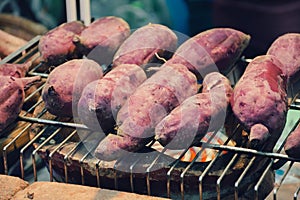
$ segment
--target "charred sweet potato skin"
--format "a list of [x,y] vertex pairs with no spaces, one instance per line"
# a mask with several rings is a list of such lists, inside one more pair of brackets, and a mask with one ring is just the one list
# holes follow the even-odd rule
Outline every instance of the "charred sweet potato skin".
[[170,29],[164,25],[156,24],[149,24],[135,30],[124,42],[120,47],[114,56],[113,61],[113,66],[117,66],[121,64],[136,64],[140,66],[143,66],[156,58],[155,54],[157,53],[159,56],[164,57],[165,54],[168,59],[169,57],[168,52],[173,52],[176,50],[177,42],[177,37],[175,33]]
[[267,54],[275,56],[279,61],[283,64],[281,69],[285,75],[289,78],[296,78],[296,75],[300,73],[300,34],[298,33],[287,33],[277,38],[271,45],[268,50]]
[[78,58],[82,55],[76,50],[76,47],[73,42],[73,39],[76,34],[80,34],[85,27],[83,23],[79,21],[70,22],[64,23],[57,27],[49,31],[44,35],[41,38],[38,45],[38,48],[41,54],[42,60],[49,66],[56,66],[61,64],[64,62],[73,58]]
[[250,40],[250,36],[240,31],[234,29],[228,28],[214,28],[200,33],[187,40],[182,44],[181,44],[172,57],[169,61],[171,63],[180,63],[188,67],[199,79],[203,79],[205,75],[211,72],[218,71],[225,73],[229,71],[231,66],[237,61],[246,47],[248,46]]
[[44,87],[42,91],[42,97],[44,102],[47,109],[51,114],[62,117],[76,117],[77,113],[77,104],[83,90],[86,85],[91,82],[98,79],[102,78],[103,74],[102,69],[95,61],[87,59],[73,59],[58,66],[51,71],[48,77]]
[[89,127],[94,130],[101,130],[105,132],[105,133],[114,132],[115,120],[116,115],[127,99],[135,90],[140,84],[146,80],[146,75],[143,69],[141,69],[138,65],[132,64],[123,64],[115,68],[109,72],[101,79],[92,82],[87,85],[84,89],[78,104],[78,108],[79,116],[82,122]]
[[253,149],[257,149],[261,148],[266,141],[267,141],[270,136],[270,134],[268,128],[262,124],[256,124],[252,126],[250,130],[249,141],[249,142],[248,146]]

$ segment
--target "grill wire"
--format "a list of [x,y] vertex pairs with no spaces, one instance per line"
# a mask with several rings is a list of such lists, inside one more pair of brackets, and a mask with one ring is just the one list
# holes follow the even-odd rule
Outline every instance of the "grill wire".
[[[92,156],[93,149],[86,150],[83,143],[95,140],[92,133],[88,134],[78,142],[73,142],[72,138],[78,134],[76,128],[87,129],[87,127],[81,124],[76,124],[71,121],[60,121],[59,117],[54,120],[46,120],[41,118],[46,112],[45,108],[37,117],[30,117],[30,113],[42,102],[41,99],[19,116],[18,121],[23,121],[27,122],[26,126],[2,148],[3,160],[3,173],[10,175],[11,162],[13,162],[15,155],[11,152],[17,152],[18,162],[20,172],[19,176],[23,179],[29,176],[33,176],[34,182],[39,180],[38,170],[42,166],[39,151],[46,149],[44,156],[46,155],[46,163],[49,173],[49,181],[60,181],[68,183],[77,182],[74,179],[74,164],[79,172],[79,180],[78,184],[87,185],[119,190],[124,190],[121,186],[122,179],[118,167],[122,160],[113,164],[113,181],[107,186],[108,180],[103,170],[107,167],[104,161],[98,160]],[[197,159],[205,149],[213,149],[217,151],[215,157],[206,165],[201,174],[197,177],[198,181],[198,194],[196,199],[205,199],[204,193],[205,182],[207,177],[215,166],[223,151],[230,152],[230,156],[222,172],[217,178],[215,185],[215,191],[217,199],[221,199],[224,186],[224,180],[228,171],[233,169],[237,161],[241,155],[247,155],[249,159],[243,170],[234,183],[234,187],[232,194],[235,199],[239,199],[242,194],[241,187],[251,169],[256,166],[256,161],[261,158],[266,159],[259,171],[258,179],[254,184],[253,190],[255,195],[253,199],[259,199],[259,195],[264,179],[268,176],[268,172],[278,169],[284,165],[288,165],[278,183],[274,184],[273,191],[273,199],[277,199],[277,195],[280,188],[285,179],[296,163],[300,163],[300,159],[294,159],[282,153],[285,139],[279,144],[275,152],[263,152],[244,148],[242,144],[238,146],[228,146],[231,137],[223,144],[212,144],[208,142],[202,143],[202,150],[197,153],[195,158],[181,169],[179,175],[177,170],[180,163],[180,159],[186,152],[185,150],[178,159],[170,165],[166,172],[165,194],[160,195],[166,197],[174,197],[172,189],[173,181],[175,174],[180,177],[179,189],[178,195],[180,199],[190,198],[186,192],[188,172],[194,167]],[[41,36],[37,36],[30,41],[22,48],[2,60],[1,63],[22,63],[30,59],[32,61],[37,60],[39,56],[37,45]],[[145,169],[145,175],[141,177],[146,188],[146,194],[151,195],[157,195],[153,189],[154,185],[154,181],[152,170],[155,165],[159,162],[165,150],[163,150],[161,154],[157,154],[150,163],[148,163]],[[140,176],[134,173],[134,169],[144,160],[140,158],[134,161],[128,166],[129,176],[129,191],[139,193]],[[17,141],[22,137],[27,134],[33,123],[37,123],[45,125],[35,136],[26,142],[20,145]],[[289,110],[300,110],[300,94],[295,88],[291,87],[289,91],[292,98],[290,103]],[[48,78],[48,73],[37,72],[37,69],[43,64],[39,63],[32,70],[28,72],[28,76],[38,75],[44,78]],[[41,92],[43,85],[41,85],[32,93],[26,97],[25,102],[29,101],[35,94]],[[63,157],[57,153],[68,144],[72,144]],[[69,133],[67,137],[61,139],[60,132],[67,127],[69,128]],[[233,70],[229,73],[235,83],[240,75]],[[54,168],[54,163],[58,158],[62,161],[60,169]],[[77,164],[73,158],[78,154],[79,150],[81,155]],[[299,185],[294,194],[294,199],[297,199],[300,189]],[[28,159],[32,166],[29,170],[25,170]],[[234,133],[239,131],[241,128],[238,124],[235,128]],[[93,173],[87,174],[86,168],[90,168]],[[288,132],[290,133],[295,126]],[[300,118],[295,120],[299,122]]]

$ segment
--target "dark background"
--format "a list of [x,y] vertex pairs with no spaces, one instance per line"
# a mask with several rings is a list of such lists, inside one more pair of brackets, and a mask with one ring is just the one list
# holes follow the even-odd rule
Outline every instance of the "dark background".
[[[279,36],[288,32],[300,32],[300,0],[150,0],[114,0],[110,1],[106,0],[91,0],[92,17],[97,18],[106,15],[119,15],[127,20],[132,28],[136,28],[142,25],[150,22],[164,24],[173,29],[189,36],[193,36],[205,30],[216,27],[229,27],[237,29],[251,35],[251,43],[244,53],[248,57],[252,57],[265,53],[272,42]],[[11,13],[25,17],[44,25],[50,29],[66,21],[65,0],[3,0],[1,9],[0,11]],[[132,11],[123,9],[121,14],[119,9],[129,5]],[[5,1],[7,5],[4,5]]]

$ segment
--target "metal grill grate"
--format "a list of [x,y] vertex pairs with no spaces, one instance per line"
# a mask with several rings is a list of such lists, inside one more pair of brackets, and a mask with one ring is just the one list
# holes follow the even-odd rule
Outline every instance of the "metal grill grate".
[[[93,148],[85,149],[85,143],[97,144],[99,139],[83,125],[73,123],[71,119],[63,119],[56,118],[52,120],[42,119],[47,110],[43,109],[35,118],[30,115],[41,104],[43,100],[39,100],[18,117],[18,122],[25,122],[24,126],[7,144],[2,145],[3,161],[3,174],[10,174],[11,164],[17,156],[21,179],[32,175],[34,181],[39,181],[38,172],[42,161],[49,170],[49,181],[59,181],[134,192],[166,197],[188,199],[202,199],[217,198],[238,199],[248,193],[257,199],[261,199],[267,183],[271,184],[273,191],[273,198],[276,199],[280,188],[289,173],[300,160],[291,158],[281,152],[286,138],[279,140],[275,152],[264,152],[244,148],[243,140],[235,146],[229,146],[230,138],[226,140],[224,144],[213,144],[209,142],[202,142],[202,148],[191,162],[183,162],[179,159],[185,155],[187,151],[181,152],[181,156],[169,165],[153,171],[165,158],[165,149],[156,153],[151,157],[144,158],[143,156],[131,158],[126,158],[113,162],[107,162],[99,160],[93,157]],[[38,75],[46,79],[49,72],[39,70],[44,64],[38,62],[39,56],[37,45],[41,36],[37,36],[21,49],[2,60],[1,62],[20,63],[30,60],[37,63],[28,74],[29,76]],[[300,94],[295,87],[291,87],[289,92],[291,97],[289,111],[300,111]],[[211,161],[203,163],[196,162],[206,149],[216,150],[214,157]],[[274,176],[273,171],[284,165],[288,165],[278,183],[274,184]],[[235,83],[241,72],[234,68],[227,76]],[[29,131],[35,123],[42,125],[37,133],[30,135]],[[29,100],[42,91],[43,84],[37,90],[26,97],[25,102]],[[233,132],[233,137],[241,132],[241,127],[237,124]],[[78,140],[78,130],[83,130],[85,136]],[[25,170],[25,164],[29,161],[32,165],[31,170]],[[143,168],[145,173],[135,173],[134,168]],[[19,141],[24,135],[28,135],[28,140],[24,142]],[[294,192],[294,199],[297,199],[300,187]],[[300,119],[293,120],[295,125]],[[126,173],[120,170],[126,168]],[[152,142],[148,147],[152,148]],[[27,153],[30,157],[26,158]],[[287,132],[292,131],[294,127]]]

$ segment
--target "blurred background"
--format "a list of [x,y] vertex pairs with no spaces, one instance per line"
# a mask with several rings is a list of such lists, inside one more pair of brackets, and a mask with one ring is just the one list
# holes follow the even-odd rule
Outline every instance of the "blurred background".
[[[246,56],[251,57],[265,53],[267,48],[278,36],[288,32],[300,32],[300,0],[266,0],[262,1],[258,0],[150,0],[90,0],[91,8],[91,17],[95,19],[103,16],[112,15],[122,17],[130,24],[131,28],[137,28],[148,23],[160,23],[168,26],[173,29],[189,36],[193,36],[202,31],[215,27],[232,27],[251,35],[252,39],[250,44],[245,53]],[[9,14],[28,19],[43,26],[48,30],[53,28],[66,21],[66,10],[65,1],[61,0],[0,0],[0,14]],[[1,18],[0,20],[0,29],[1,27]]]

